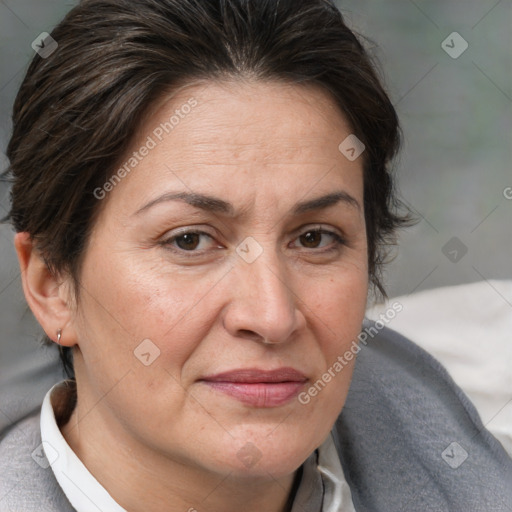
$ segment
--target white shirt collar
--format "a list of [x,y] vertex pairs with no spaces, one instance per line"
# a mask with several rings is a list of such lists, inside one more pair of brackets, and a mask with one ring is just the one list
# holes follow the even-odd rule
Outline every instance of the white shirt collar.
[[49,390],[44,399],[41,410],[41,419],[40,423],[43,448],[56,478],[59,484],[72,506],[79,512],[127,512],[110,495],[102,485],[98,482],[72,450],[63,436],[57,424],[54,412],[54,406],[51,401],[52,394],[57,387],[62,384],[62,382],[55,385]]
[[322,476],[324,487],[324,499],[322,512],[356,512],[352,500],[350,488],[345,479],[344,474],[334,442],[331,432],[327,439],[318,449],[319,454],[317,467]]
[[[40,425],[43,448],[57,481],[71,504],[79,512],[128,512],[114,500],[103,486],[98,482],[72,450],[63,436],[57,424],[54,411],[55,389],[66,382],[62,381],[51,388],[47,393],[42,404]],[[318,460],[317,469],[321,475],[324,491],[322,512],[355,512],[349,487],[346,481],[333,440],[331,433],[318,449]],[[300,487],[309,483],[303,480],[308,476],[304,473]]]

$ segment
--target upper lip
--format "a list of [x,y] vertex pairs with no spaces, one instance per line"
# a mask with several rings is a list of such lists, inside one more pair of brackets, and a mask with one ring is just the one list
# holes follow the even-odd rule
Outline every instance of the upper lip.
[[254,368],[247,368],[228,371],[213,375],[207,376],[201,379],[202,381],[219,382],[250,383],[268,383],[291,382],[302,382],[308,379],[299,371],[290,367],[283,367],[272,370],[265,370]]

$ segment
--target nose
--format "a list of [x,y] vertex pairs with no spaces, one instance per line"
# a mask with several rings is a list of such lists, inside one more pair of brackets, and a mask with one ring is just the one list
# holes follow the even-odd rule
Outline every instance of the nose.
[[244,338],[272,345],[283,343],[292,339],[306,325],[306,320],[300,308],[302,301],[296,290],[298,279],[294,278],[286,267],[273,252],[267,249],[254,261],[250,264],[241,259],[237,261],[235,267],[230,273],[230,300],[224,311],[223,325],[231,335],[238,338]]

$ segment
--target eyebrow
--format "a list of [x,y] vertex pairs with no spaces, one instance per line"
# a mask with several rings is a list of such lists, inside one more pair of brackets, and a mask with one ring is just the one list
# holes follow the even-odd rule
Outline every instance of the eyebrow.
[[[223,214],[231,217],[235,217],[235,210],[232,204],[216,197],[197,193],[185,192],[180,192],[174,193],[170,192],[162,195],[150,201],[135,212],[135,216],[158,204],[169,201],[182,201],[192,206],[205,211]],[[329,194],[305,201],[299,202],[293,207],[292,214],[297,215],[319,210],[326,209],[339,203],[343,203],[360,210],[361,206],[357,200],[345,191],[340,190]]]

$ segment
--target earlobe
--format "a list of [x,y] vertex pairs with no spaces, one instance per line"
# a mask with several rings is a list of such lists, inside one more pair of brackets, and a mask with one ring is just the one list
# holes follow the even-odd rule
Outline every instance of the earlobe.
[[[20,267],[23,290],[27,302],[35,317],[50,339],[63,346],[72,346],[76,344],[76,337],[72,319],[73,315],[70,305],[70,301],[66,299],[70,288],[66,280],[59,282],[58,278],[51,272],[46,263],[35,248],[28,232],[16,233],[14,241]],[[67,292],[63,294],[63,287]]]

